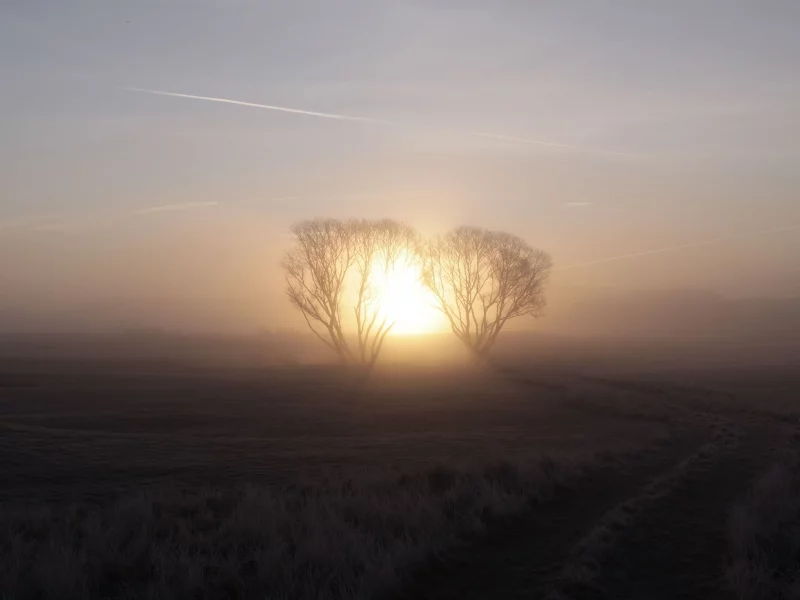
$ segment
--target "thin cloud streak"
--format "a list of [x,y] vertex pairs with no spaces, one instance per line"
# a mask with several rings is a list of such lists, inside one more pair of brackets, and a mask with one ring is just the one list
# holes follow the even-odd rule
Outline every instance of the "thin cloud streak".
[[55,215],[42,215],[38,216],[15,217],[8,219],[0,220],[0,231],[5,231],[9,230],[34,227],[39,224],[62,220],[62,217]]
[[210,201],[206,202],[192,202],[186,203],[155,206],[147,207],[136,210],[130,213],[133,215],[144,215],[162,212],[171,212],[191,210],[206,207],[217,206],[220,204],[215,201]]
[[676,251],[726,243],[752,238],[760,237],[768,235],[793,231],[800,229],[800,225],[777,228],[738,235],[694,242],[625,254],[582,263],[576,263],[562,267],[553,268],[554,271],[560,271],[592,266],[632,259]]
[[591,206],[595,203],[591,202],[568,202],[563,205],[568,208],[582,208],[586,207]]
[[577,152],[606,155],[630,158],[639,158],[640,155],[608,149],[587,147],[554,142],[538,139],[525,138],[500,134],[485,132],[472,132],[472,135],[516,143],[554,148],[572,152]]
[[165,212],[178,212],[220,205],[215,201],[195,202],[145,207],[137,210],[123,213],[89,216],[69,219],[56,215],[17,217],[0,221],[0,233],[10,232],[16,230],[22,230],[32,232],[55,232],[79,230],[108,225],[126,220],[136,216],[140,216]]
[[351,121],[385,125],[396,125],[396,123],[379,119],[367,117],[322,112],[271,105],[247,102],[224,98],[195,95],[140,88],[130,87],[124,87],[120,89],[128,91],[163,96],[208,101],[269,110],[287,113],[303,115],[329,119]]
[[30,231],[37,232],[53,232],[70,231],[87,228],[102,224],[102,222],[98,220],[89,220],[85,221],[60,219],[62,220],[49,221],[42,224],[30,227]]
[[[125,86],[118,89],[138,93],[170,97],[214,102],[281,112],[329,119],[359,122],[396,127],[405,127],[401,123],[375,118],[324,112],[241,101],[232,99],[217,97],[188,94],[143,88]],[[569,152],[594,154],[630,158],[641,158],[641,155],[608,149],[586,147],[543,140],[519,137],[480,131],[468,132],[468,135],[499,140],[513,143],[552,148]]]

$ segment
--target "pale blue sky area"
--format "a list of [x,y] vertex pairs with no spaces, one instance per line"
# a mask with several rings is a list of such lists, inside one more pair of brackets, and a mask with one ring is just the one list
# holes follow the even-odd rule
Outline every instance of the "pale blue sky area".
[[[150,296],[259,296],[263,291],[262,272],[275,273],[289,224],[311,216],[393,216],[435,232],[464,222],[512,231],[551,251],[561,266],[698,242],[696,247],[563,272],[563,285],[668,286],[709,287],[735,293],[799,294],[800,227],[800,2],[771,0],[557,2],[424,0],[300,1],[176,0],[113,2],[0,1],[0,272],[15,303],[45,295],[72,298]],[[323,114],[308,114],[135,91],[128,88],[225,99]],[[159,270],[153,270],[154,248],[160,248]],[[190,269],[191,260],[203,260],[204,269]],[[264,292],[280,297],[279,284]]]

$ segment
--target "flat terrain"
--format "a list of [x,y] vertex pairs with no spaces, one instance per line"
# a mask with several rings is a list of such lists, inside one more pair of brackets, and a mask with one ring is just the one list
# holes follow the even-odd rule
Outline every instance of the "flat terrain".
[[747,493],[754,480],[797,442],[800,378],[793,369],[770,369],[672,373],[642,376],[628,380],[588,377],[589,388],[573,384],[566,404],[598,416],[617,411],[621,419],[663,418],[665,408],[674,437],[670,442],[601,465],[553,500],[503,524],[476,542],[456,550],[444,560],[422,571],[400,598],[518,598],[653,599],[738,597],[724,578],[731,552],[729,535],[731,507]]
[[733,598],[723,578],[729,555],[727,531],[730,508],[788,444],[797,430],[799,375],[791,366],[614,374],[526,369],[524,365],[488,368],[384,366],[370,375],[317,366],[212,369],[164,362],[7,357],[0,364],[0,509],[41,502],[56,506],[72,502],[104,503],[146,490],[222,488],[254,483],[277,489],[299,482],[314,484],[344,477],[382,478],[388,474],[477,465],[497,460],[524,462],[545,458],[571,469],[567,482],[515,514],[488,520],[489,525],[409,572],[391,598]]
[[514,374],[475,372],[464,369],[381,369],[368,378],[358,373],[342,373],[334,367],[296,367],[261,371],[223,370],[116,363],[6,361],[0,367],[0,492],[4,498],[30,498],[63,494],[106,493],[162,483],[205,485],[259,481],[282,484],[303,477],[329,476],[334,471],[397,468],[488,460],[495,456],[548,455],[568,459],[646,445],[669,432],[661,406],[648,408],[646,414],[620,413],[616,406],[582,406],[575,396],[594,388],[598,397],[608,393],[605,385],[573,384],[558,377],[529,381]]

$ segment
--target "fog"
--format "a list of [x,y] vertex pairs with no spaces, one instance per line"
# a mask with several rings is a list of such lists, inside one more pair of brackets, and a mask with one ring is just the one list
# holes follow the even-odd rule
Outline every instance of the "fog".
[[286,300],[280,265],[292,223],[315,217],[398,218],[430,236],[464,224],[510,232],[553,255],[555,263],[547,293],[550,307],[541,319],[513,323],[518,328],[575,334],[702,335],[743,330],[783,335],[793,331],[800,288],[800,220],[797,119],[795,2],[778,3],[769,11],[756,4],[735,7],[681,3],[659,8],[632,3],[601,9],[436,3],[356,3],[346,11],[312,0],[298,4],[205,2],[189,14],[181,4],[144,3],[136,8],[87,4],[70,10],[17,3],[0,9],[0,73],[15,86],[0,102],[0,330],[96,332],[149,328],[230,334],[305,327]]
[[[306,331],[302,317],[287,301],[280,260],[291,242],[287,226],[247,215],[227,215],[210,207],[205,213],[165,214],[131,218],[94,228],[7,232],[0,240],[0,269],[3,285],[0,301],[0,331],[8,333],[43,332],[83,333],[158,330],[176,333],[249,335],[262,331]],[[795,237],[789,231],[746,237],[729,237],[676,249],[655,243],[628,246],[632,252],[620,254],[622,242],[603,244],[599,236],[580,236],[581,248],[567,236],[546,246],[556,259],[547,292],[548,305],[541,319],[525,318],[512,321],[510,329],[576,336],[613,336],[667,338],[793,339],[800,333],[800,296]],[[597,264],[567,263],[559,256],[582,256]],[[627,254],[650,250],[654,253],[634,257]]]

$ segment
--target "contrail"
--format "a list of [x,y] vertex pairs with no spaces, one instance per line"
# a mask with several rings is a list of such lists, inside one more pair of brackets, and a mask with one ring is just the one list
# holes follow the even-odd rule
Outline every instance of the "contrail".
[[355,116],[340,114],[314,111],[271,105],[247,102],[224,98],[203,96],[132,87],[122,87],[123,90],[147,94],[215,102],[262,109],[329,119],[352,121],[385,125],[396,125],[396,123],[384,120],[367,117]]
[[215,201],[210,201],[208,202],[194,202],[147,207],[136,210],[131,213],[133,215],[142,215],[160,212],[183,211],[192,209],[219,205],[219,203]]
[[[396,127],[400,127],[404,125],[392,121],[374,118],[316,111],[241,101],[227,98],[204,96],[133,87],[120,87],[122,90],[146,94],[223,103],[240,106],[270,110],[293,114],[303,115],[329,119],[351,121]],[[536,139],[518,137],[486,132],[473,131],[468,133],[469,135],[522,144],[554,148],[572,152],[577,152],[633,158],[639,158],[639,155],[607,149],[585,147]]]
[[485,132],[472,132],[472,135],[490,138],[524,144],[549,147],[561,149],[573,152],[583,152],[595,154],[603,154],[631,158],[638,158],[640,155],[607,149],[586,147],[554,142],[538,139],[524,138]]
[[580,263],[576,263],[553,269],[555,271],[560,271],[603,264],[613,262],[681,250],[719,244],[778,233],[793,231],[800,229],[800,225],[777,228],[733,236],[708,240],[693,242],[672,246],[647,250]]

